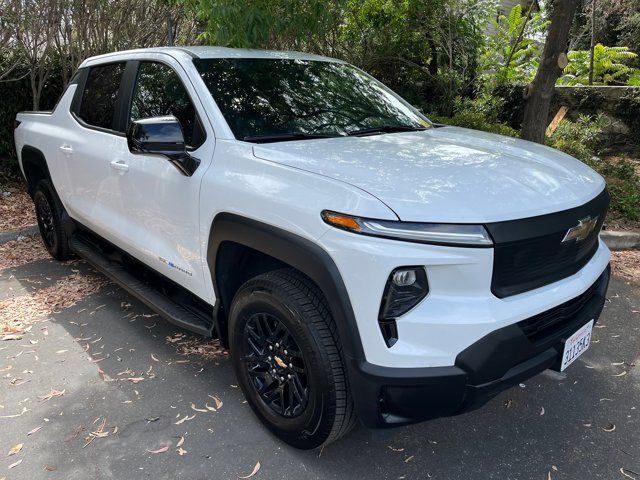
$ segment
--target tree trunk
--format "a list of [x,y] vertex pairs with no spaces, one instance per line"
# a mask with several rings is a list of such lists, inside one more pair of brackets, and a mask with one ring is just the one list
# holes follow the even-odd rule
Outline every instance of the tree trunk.
[[594,72],[594,57],[595,39],[595,35],[596,7],[596,0],[592,0],[591,23],[590,53],[589,64],[589,71],[588,84],[593,86]]
[[524,117],[522,125],[522,138],[543,144],[550,105],[554,92],[555,83],[565,67],[558,63],[565,59],[569,34],[577,6],[579,0],[555,0],[552,5],[553,9],[548,33],[539,67],[533,81],[527,88],[525,94],[525,100]]

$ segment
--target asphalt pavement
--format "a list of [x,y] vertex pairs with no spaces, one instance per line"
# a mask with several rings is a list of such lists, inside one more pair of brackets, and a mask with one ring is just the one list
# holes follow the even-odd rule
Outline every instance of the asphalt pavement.
[[[613,277],[605,309],[590,349],[563,374],[546,372],[499,395],[482,409],[463,415],[390,430],[370,430],[359,426],[343,440],[316,451],[297,451],[272,436],[253,415],[236,383],[230,363],[225,354],[184,353],[186,343],[191,353],[206,342],[163,321],[114,284],[106,284],[93,293],[65,291],[64,295],[78,294],[77,303],[39,317],[19,339],[0,341],[0,479],[235,479],[253,474],[254,479],[620,479],[640,477],[640,287]],[[70,275],[96,276],[83,262],[62,263],[40,260],[0,271],[0,303],[13,301],[14,309],[29,317],[43,300],[37,295]],[[13,456],[7,453],[21,443],[22,447]]]

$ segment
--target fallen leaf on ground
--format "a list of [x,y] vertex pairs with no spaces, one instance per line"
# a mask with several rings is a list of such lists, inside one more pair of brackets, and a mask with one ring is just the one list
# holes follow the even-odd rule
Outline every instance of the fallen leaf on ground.
[[24,459],[19,459],[19,460],[12,464],[8,466],[8,469],[12,469],[17,466],[21,464],[23,460]]
[[24,337],[22,335],[14,334],[7,334],[9,335],[4,335],[2,339],[3,341],[14,340],[20,340]]
[[180,447],[178,447],[177,451],[178,455],[182,456],[186,454],[187,452],[187,451]]
[[[81,447],[84,448],[93,442],[97,438],[103,438],[109,436],[109,432],[105,430],[107,418],[105,417],[101,423],[98,429],[90,432],[89,436],[85,438],[86,443]],[[99,416],[93,423],[95,424],[100,418]]]
[[43,427],[39,426],[35,428],[28,432],[26,435],[29,436],[35,433],[41,429]]
[[201,409],[196,407],[194,403],[192,403],[191,406],[191,408],[195,411],[199,412],[208,413],[209,410],[207,409]]
[[53,466],[48,466],[47,464],[44,468],[44,470],[52,472],[52,471],[56,471],[57,469],[57,468]]
[[223,406],[223,402],[217,396],[213,395],[207,395],[214,400],[215,404],[215,408],[219,410]]
[[169,448],[169,446],[168,445],[155,450],[146,450],[148,453],[157,454],[166,452]]
[[615,377],[621,377],[626,375],[627,373],[627,371],[623,371],[623,372],[619,374],[613,375]]
[[56,351],[56,354],[60,354],[68,352],[68,350],[66,349],[62,349],[64,350],[60,350]]
[[124,380],[128,380],[132,382],[133,383],[137,383],[144,380],[144,377],[134,377],[132,378],[127,378]]
[[151,356],[152,360],[153,360],[157,362],[159,362],[159,360],[153,355],[155,354],[151,354]]
[[14,418],[22,416],[22,415],[28,411],[30,411],[25,407],[24,406],[21,412],[22,413],[10,415],[0,416],[0,418]]
[[[620,473],[624,476],[633,480],[636,480],[636,477],[630,476],[632,475],[627,474],[624,468],[620,468]],[[635,473],[634,471],[633,473]]]
[[412,455],[408,457],[403,461],[406,463],[410,462],[412,459],[413,461],[414,455]]
[[47,401],[51,399],[51,398],[63,396],[66,390],[64,389],[61,391],[55,389],[51,389],[50,393],[44,396],[39,396],[40,401]]
[[545,414],[545,410],[544,407],[541,407],[541,410],[539,415],[542,416]]
[[180,447],[184,444],[184,440],[185,440],[183,436],[182,435],[176,445],[176,448]]
[[14,455],[18,453],[22,450],[24,444],[20,443],[11,448],[8,453],[8,456],[10,456]]
[[174,423],[175,425],[179,425],[194,418],[195,418],[196,415],[195,414],[191,416],[186,415],[181,419]]
[[610,423],[607,427],[602,427],[602,429],[606,432],[613,432],[616,428],[614,424]]
[[237,478],[242,479],[247,479],[252,477],[260,470],[261,466],[260,462],[257,462],[254,467],[252,471],[249,475],[245,476],[240,476]]

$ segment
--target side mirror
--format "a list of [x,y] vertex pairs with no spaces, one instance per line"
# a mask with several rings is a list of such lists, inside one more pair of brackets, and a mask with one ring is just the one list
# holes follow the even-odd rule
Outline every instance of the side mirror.
[[181,173],[187,176],[192,176],[198,166],[200,161],[187,152],[181,125],[174,116],[164,116],[143,119],[133,121],[127,133],[127,141],[130,152],[134,154],[148,154],[161,155],[167,157]]

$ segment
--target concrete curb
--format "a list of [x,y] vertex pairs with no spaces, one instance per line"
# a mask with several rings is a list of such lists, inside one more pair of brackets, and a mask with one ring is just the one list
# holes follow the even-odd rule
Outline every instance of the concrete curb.
[[622,250],[640,248],[640,232],[634,231],[609,231],[603,230],[600,235],[601,238],[609,248],[611,250]]
[[37,224],[32,226],[26,227],[10,230],[0,232],[0,244],[6,243],[10,241],[16,240],[20,237],[34,236],[39,234],[39,230]]

